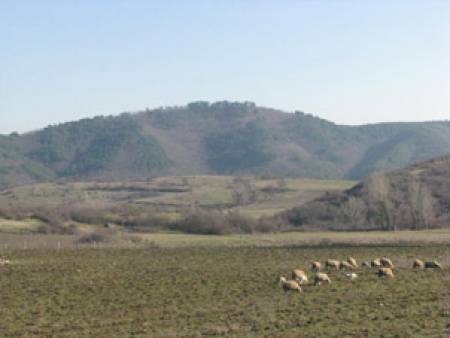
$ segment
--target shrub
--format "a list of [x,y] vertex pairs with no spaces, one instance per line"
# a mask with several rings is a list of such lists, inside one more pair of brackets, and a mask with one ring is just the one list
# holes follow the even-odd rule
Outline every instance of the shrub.
[[281,229],[279,223],[264,220],[258,221],[235,212],[225,213],[216,210],[214,211],[208,211],[198,210],[189,214],[173,224],[172,228],[184,232],[198,234],[210,234],[219,235],[235,233],[243,233],[268,232]]
[[79,238],[74,242],[77,244],[88,244],[106,242],[111,242],[114,238],[115,233],[110,231],[107,231],[103,229],[101,230],[99,229],[92,233],[84,235]]

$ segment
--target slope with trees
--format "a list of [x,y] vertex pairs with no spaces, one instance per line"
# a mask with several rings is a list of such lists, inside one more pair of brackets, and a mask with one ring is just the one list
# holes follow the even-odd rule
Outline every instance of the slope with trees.
[[359,179],[374,171],[398,169],[415,162],[450,153],[450,122],[393,123],[359,126],[342,126],[302,112],[288,113],[279,110],[256,106],[250,102],[232,102],[224,101],[212,103],[200,101],[177,107],[165,107],[133,113],[124,113],[119,116],[99,117],[51,126],[41,130],[20,135],[0,136],[0,187],[58,179],[81,180],[113,179],[117,180],[140,179],[162,175],[200,175],[207,174],[254,175],[286,177],[340,178]]
[[358,185],[344,192],[326,194],[322,197],[306,204],[280,214],[281,219],[294,226],[306,229],[361,230],[374,230],[429,229],[435,227],[447,227],[450,223],[450,156],[436,158],[404,169],[386,173],[377,172],[370,175]]

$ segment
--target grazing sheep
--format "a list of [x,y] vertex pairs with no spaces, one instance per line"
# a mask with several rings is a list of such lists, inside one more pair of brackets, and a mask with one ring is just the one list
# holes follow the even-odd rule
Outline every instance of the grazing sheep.
[[425,267],[425,268],[436,269],[442,269],[442,265],[436,261],[428,261],[424,263]]
[[355,280],[358,276],[356,273],[352,272],[350,273],[345,273],[346,278],[347,277],[351,280]]
[[418,259],[416,259],[413,264],[413,268],[416,269],[423,269],[425,266],[424,262],[422,260]]
[[351,257],[348,257],[347,260],[347,262],[353,266],[354,268],[358,268],[358,265],[355,258]]
[[338,267],[342,270],[353,270],[356,268],[353,265],[346,261],[342,261],[341,263],[340,261],[340,266]]
[[282,285],[283,289],[285,292],[290,291],[302,292],[302,290],[300,286],[297,281],[291,280],[286,280],[286,278],[284,277],[280,277],[280,282]]
[[371,266],[371,265],[368,261],[364,261],[362,264],[362,267],[366,268],[370,268]]
[[380,260],[381,265],[384,267],[392,269],[394,268],[394,266],[392,262],[389,258],[384,257],[383,256]]
[[379,277],[385,277],[394,278],[394,274],[391,268],[384,267],[379,269],[378,274]]
[[325,265],[328,270],[335,269],[335,270],[339,270],[340,266],[340,261],[331,259],[328,259],[325,263]]
[[308,279],[306,273],[302,270],[296,269],[292,271],[292,279],[296,281],[301,285],[306,284],[308,283]]
[[313,262],[311,264],[311,270],[316,271],[317,271],[317,272],[321,270],[321,263],[317,261]]
[[382,265],[379,258],[377,258],[371,261],[371,267],[376,268],[382,267],[380,266]]
[[11,264],[9,263],[11,263],[9,259],[4,258],[0,258],[0,266],[6,266]]
[[317,273],[315,277],[315,280],[314,285],[321,285],[321,283],[331,283],[331,279],[329,277],[326,273]]

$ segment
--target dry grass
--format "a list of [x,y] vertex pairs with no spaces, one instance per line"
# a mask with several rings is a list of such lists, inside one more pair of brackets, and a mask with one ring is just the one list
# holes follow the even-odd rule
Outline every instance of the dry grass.
[[[117,248],[137,248],[150,245],[163,248],[200,247],[306,247],[371,246],[417,246],[440,245],[450,245],[450,229],[438,229],[440,230],[420,231],[376,232],[292,232],[269,234],[219,235],[221,236],[188,234],[172,232],[143,234],[131,234],[113,230],[108,243],[100,243],[99,246]],[[11,249],[21,249],[25,247],[29,249],[54,248],[71,248],[84,246],[77,244],[78,238],[97,231],[96,228],[86,226],[80,235],[53,235],[31,234],[19,234],[9,233],[0,235],[0,250]]]
[[271,180],[251,178],[253,186],[258,191],[256,200],[251,203],[236,207],[232,198],[233,184],[233,176],[191,176],[175,177],[160,177],[148,182],[89,182],[51,183],[43,183],[19,187],[0,192],[0,217],[2,209],[7,209],[13,213],[24,213],[28,210],[44,208],[50,210],[55,210],[79,208],[102,210],[110,209],[114,207],[129,207],[144,210],[151,213],[156,217],[162,217],[171,220],[176,219],[179,215],[194,207],[231,209],[256,218],[263,216],[271,216],[276,213],[309,201],[321,195],[325,192],[346,189],[354,185],[353,181],[316,180],[310,179],[285,179],[286,189],[270,195],[258,190],[277,185],[277,180]]
[[[443,337],[450,334],[450,246],[382,247],[371,246],[367,247],[242,247],[238,248],[216,247],[154,248],[148,249],[14,250],[3,253],[13,263],[1,269],[0,294],[2,301],[0,335],[7,337],[119,337],[131,336],[146,337],[210,337],[215,336],[238,337]],[[350,255],[360,260],[383,255],[390,257],[398,267],[394,280],[379,279],[372,270],[360,270],[358,280],[350,281],[341,273],[331,272],[332,284],[318,287],[305,286],[302,294],[284,293],[276,281],[281,274],[287,276],[293,268],[307,268],[310,261],[331,258],[343,259]],[[413,271],[409,266],[414,257],[437,259],[446,264],[443,271]]]

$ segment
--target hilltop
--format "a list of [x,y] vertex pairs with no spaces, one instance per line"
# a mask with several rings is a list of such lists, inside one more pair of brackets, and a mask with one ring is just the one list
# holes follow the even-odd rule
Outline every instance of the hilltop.
[[359,179],[376,170],[391,170],[403,167],[415,162],[450,153],[450,122],[389,123],[359,126],[342,126],[303,112],[289,113],[274,109],[257,106],[250,102],[203,102],[194,102],[185,106],[148,109],[133,113],[124,113],[118,116],[103,116],[50,126],[33,132],[0,136],[0,188],[30,183],[60,180],[84,181],[91,180],[142,180],[158,176],[177,175],[256,175],[268,177],[302,177],[340,179]]
[[280,215],[286,222],[297,227],[318,229],[353,230],[375,230],[426,229],[450,226],[450,156],[443,156],[411,166],[401,170],[396,170],[389,173],[375,173],[370,175],[363,181],[346,191],[329,193],[314,200],[285,212]]

